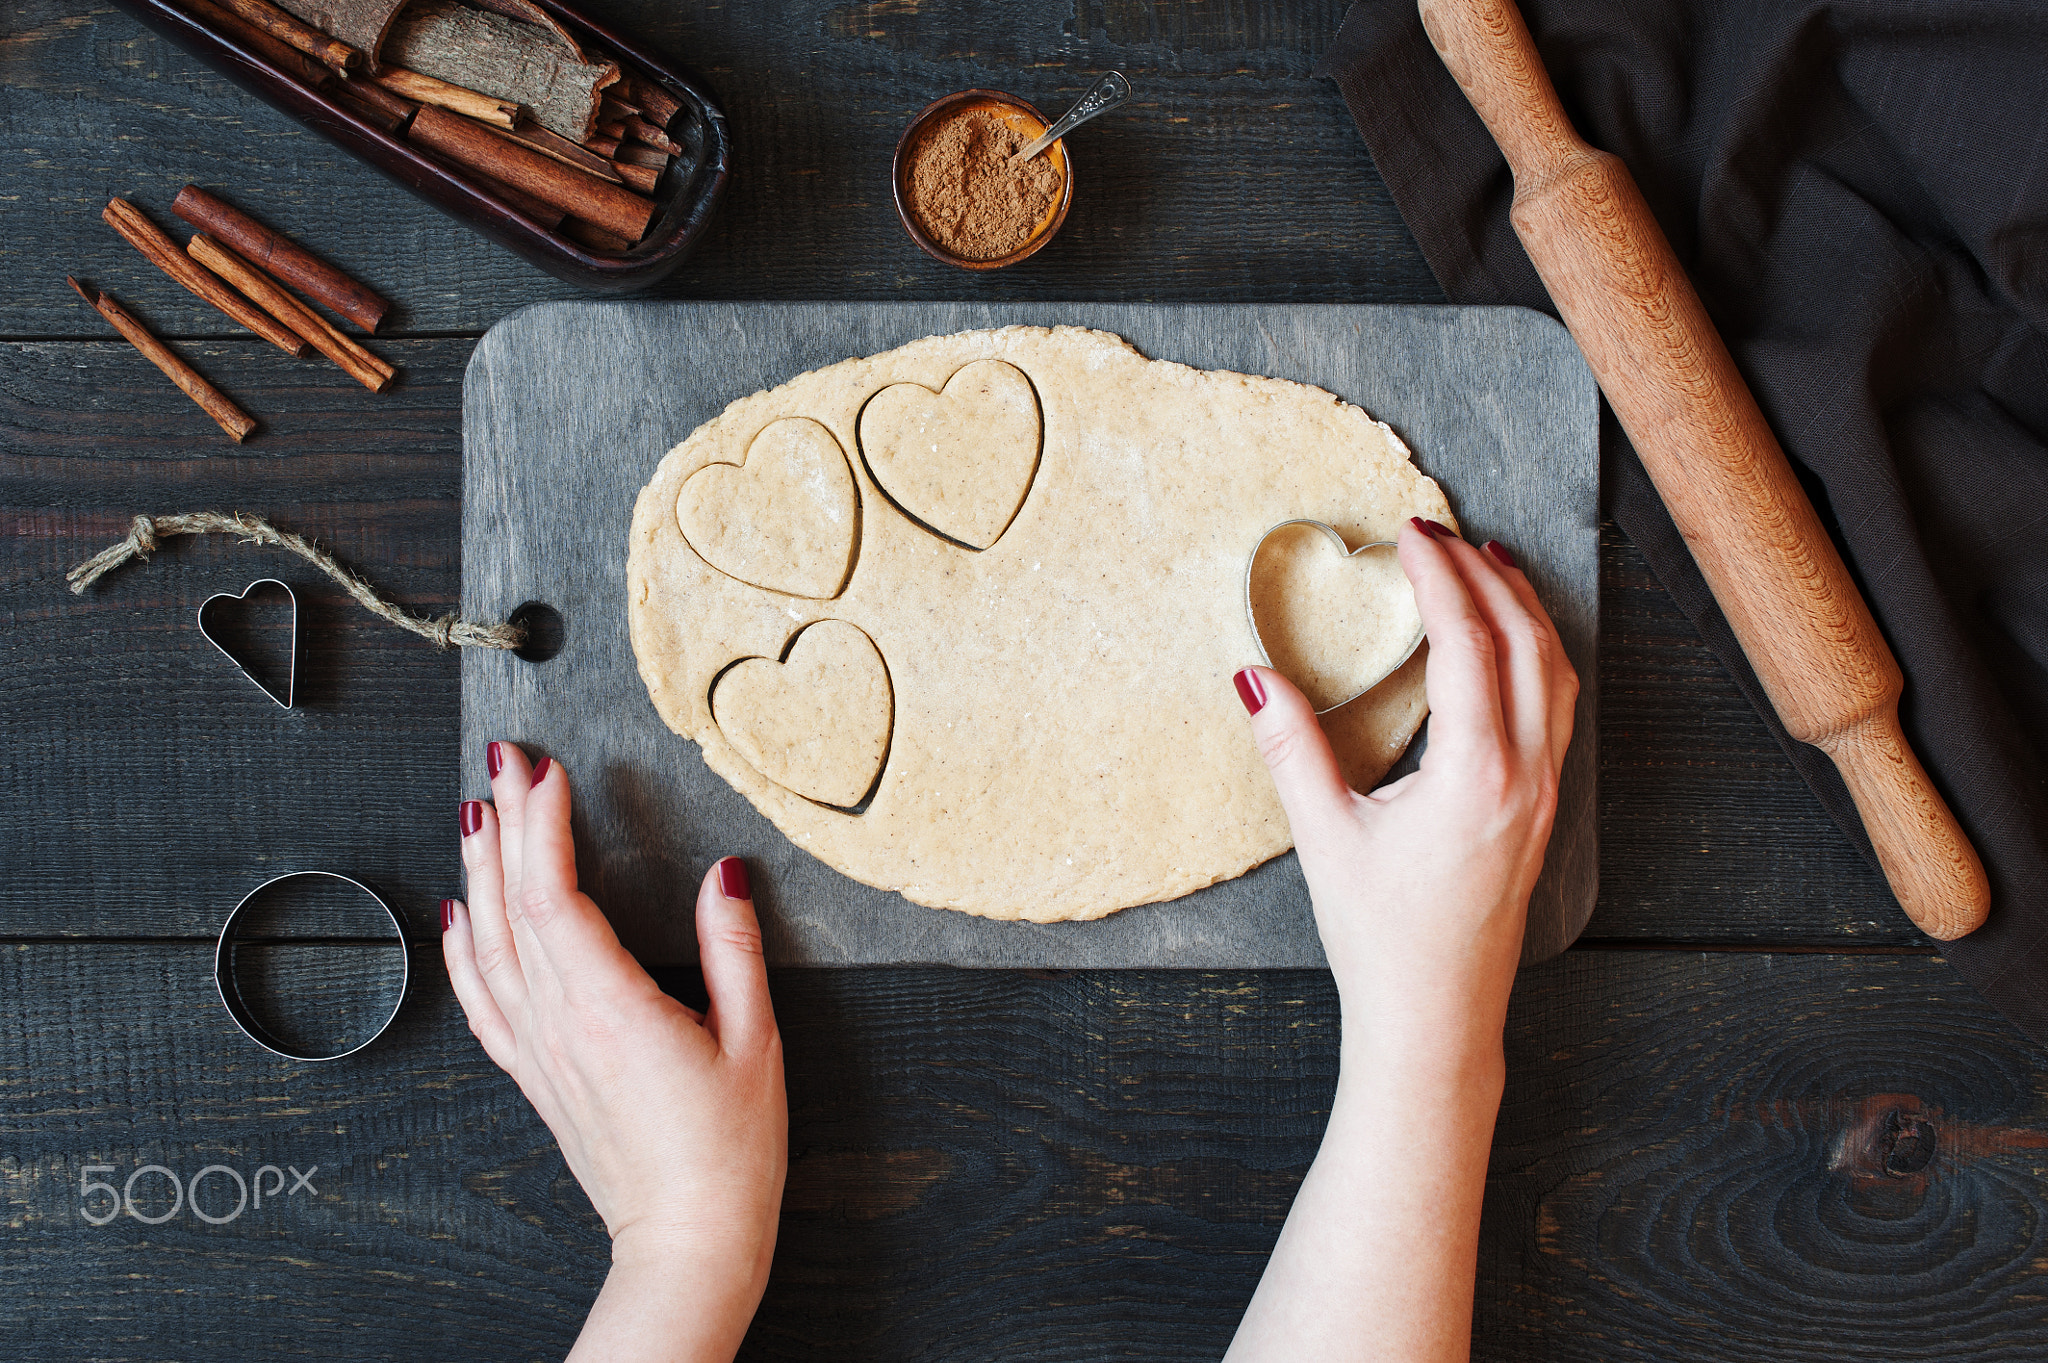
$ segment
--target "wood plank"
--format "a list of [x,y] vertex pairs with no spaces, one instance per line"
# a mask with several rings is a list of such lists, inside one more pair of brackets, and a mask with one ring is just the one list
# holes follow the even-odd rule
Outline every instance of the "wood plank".
[[[215,537],[175,542],[75,597],[62,580],[69,566],[126,534],[132,514],[212,509],[253,511],[317,539],[410,607],[433,615],[453,608],[457,591],[459,379],[469,342],[396,342],[385,349],[407,374],[393,391],[373,398],[330,367],[292,360],[256,342],[191,343],[192,358],[265,416],[267,431],[229,453],[207,421],[119,343],[0,345],[0,588],[0,732],[7,746],[0,825],[0,933],[12,936],[207,935],[246,890],[284,869],[321,866],[377,881],[422,932],[437,922],[436,900],[458,885],[455,855],[457,658],[371,618],[307,564]],[[299,707],[281,711],[200,637],[193,621],[201,600],[267,575],[290,581],[300,598]]]
[[[2016,1359],[2048,1352],[2048,1323],[2037,1308],[2048,1199],[2048,1093],[2041,1056],[1930,958],[1576,951],[1523,977],[1509,1022],[1510,1081],[1488,1186],[1475,1359],[1803,1361],[1818,1357]],[[1336,1000],[1326,976],[1308,973],[886,971],[779,971],[772,981],[789,1057],[793,1161],[774,1278],[743,1358],[761,1360],[1215,1358],[1226,1343],[1322,1130],[1335,1075]],[[210,953],[197,944],[21,945],[0,952],[0,995],[17,1001],[0,1066],[0,1113],[15,1252],[0,1262],[0,1333],[22,1357],[452,1356],[559,1357],[602,1274],[605,1237],[540,1123],[465,1032],[431,947],[417,953],[415,990],[394,1032],[361,1056],[325,1067],[270,1059],[237,1034],[210,995]],[[316,1188],[213,1227],[182,1211],[162,1225],[87,1225],[77,1213],[82,1166],[113,1163],[115,1182],[153,1161],[189,1177],[204,1165],[319,1164]],[[233,1188],[216,1174],[201,1205],[224,1216]],[[311,982],[309,994],[346,989],[340,969]]]
[[[941,39],[914,7],[847,6],[816,0],[791,8],[680,9],[651,0],[592,4],[591,15],[647,39],[703,75],[728,111],[738,144],[737,175],[714,229],[659,297],[957,299],[971,281],[916,250],[897,221],[888,190],[890,157],[903,126],[928,101],[968,85],[1010,89],[1050,110],[1064,108],[1108,65],[1130,75],[1138,97],[1075,136],[1077,197],[1060,237],[1025,266],[971,282],[978,298],[1152,301],[1442,301],[1332,85],[1307,75],[1342,10],[1333,0],[1283,4],[1275,14],[1206,20],[1204,43],[1226,43],[1241,23],[1241,46],[1186,49],[1181,28],[1133,22],[1130,5],[1093,6],[1082,21],[1055,6],[989,6]],[[0,91],[11,185],[0,201],[0,267],[10,279],[7,336],[87,335],[62,279],[69,272],[159,312],[154,321],[171,337],[227,335],[225,322],[149,280],[93,215],[116,192],[161,215],[185,182],[215,189],[395,303],[380,335],[481,331],[518,305],[575,293],[457,225],[114,11],[78,16],[58,0],[28,0],[15,16]]]

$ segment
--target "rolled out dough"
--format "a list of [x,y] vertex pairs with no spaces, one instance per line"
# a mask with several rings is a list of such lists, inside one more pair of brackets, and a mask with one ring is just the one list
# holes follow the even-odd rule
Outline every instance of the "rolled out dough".
[[[807,373],[736,402],[669,452],[635,504],[628,571],[630,628],[641,675],[662,718],[794,842],[851,877],[933,907],[1034,922],[1094,918],[1236,876],[1290,847],[1287,825],[1229,679],[1258,656],[1245,609],[1247,562],[1266,529],[1296,517],[1329,523],[1350,546],[1392,539],[1411,514],[1453,524],[1446,499],[1388,428],[1322,390],[1295,383],[1148,360],[1117,336],[1075,328],[1007,328],[936,337]],[[745,474],[758,435],[794,418],[816,422],[840,449],[859,498],[850,574],[829,599],[772,591],[717,570],[691,535],[754,548],[790,538],[788,478]],[[713,684],[740,659],[779,660],[799,632],[818,621],[844,621],[870,640],[886,666],[886,693],[868,681],[809,705],[821,734],[809,745],[750,692],[750,730],[735,743],[712,710]],[[892,429],[986,466],[988,477],[943,480],[946,519],[999,532],[984,550],[933,534],[884,496],[861,440],[864,408],[883,391],[908,383],[891,398]],[[1353,786],[1368,789],[1403,751],[1424,717],[1425,648],[1374,690],[1322,719]],[[854,813],[797,793],[816,779],[848,791],[879,732],[887,755],[866,806]],[[1041,422],[1035,461],[1028,421],[992,421],[967,398],[1016,389],[1019,379],[1035,396]],[[989,360],[1015,369],[1015,377],[983,368],[950,390],[952,376]],[[1033,470],[1008,524],[1018,468]],[[834,470],[813,473],[817,489],[837,483]],[[749,554],[748,577],[772,581]]]

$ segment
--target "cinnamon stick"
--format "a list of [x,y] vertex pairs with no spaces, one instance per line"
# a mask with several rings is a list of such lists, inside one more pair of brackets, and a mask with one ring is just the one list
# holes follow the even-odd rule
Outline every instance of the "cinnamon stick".
[[208,0],[180,0],[193,16],[201,20],[219,35],[230,39],[269,61],[283,72],[317,90],[331,86],[339,79],[332,70],[311,57],[250,24],[239,16]]
[[563,211],[479,171],[466,170],[466,174],[476,186],[494,195],[544,228],[551,231],[559,228],[566,216]]
[[186,184],[173,203],[173,212],[253,264],[373,334],[390,307],[386,300],[331,265],[204,190]]
[[608,158],[617,152],[621,144],[621,139],[594,137],[582,144],[587,150],[602,157]]
[[373,80],[352,79],[336,85],[334,93],[351,98],[377,111],[380,123],[387,125],[385,130],[395,132],[401,130],[417,111],[418,105],[391,92]]
[[371,79],[389,91],[410,100],[443,108],[509,130],[515,126],[520,106],[405,68],[387,65]]
[[151,221],[126,200],[114,198],[103,211],[103,219],[163,272],[231,318],[297,358],[307,354],[307,342],[259,309],[216,276],[191,260]]
[[223,4],[254,27],[330,67],[344,71],[362,65],[362,55],[358,50],[309,26],[266,0],[222,0]]
[[586,142],[599,139],[622,141],[626,138],[626,123],[622,120],[609,123],[601,123],[594,127],[592,135]]
[[656,190],[661,172],[657,168],[635,165],[625,162],[611,162],[613,170],[623,182],[642,194],[650,195]]
[[681,103],[665,89],[651,79],[635,74],[628,77],[628,89],[632,102],[638,105],[646,118],[657,126],[665,129],[681,107]]
[[494,132],[562,163],[607,179],[618,179],[607,159],[523,118],[512,130],[493,129]]
[[671,154],[677,153],[680,149],[665,132],[644,118],[632,117],[624,121],[625,134],[628,138],[653,146]]
[[372,392],[382,392],[390,383],[396,371],[304,307],[269,278],[201,232],[193,237],[187,247],[192,256],[234,283]]
[[622,186],[585,174],[444,110],[427,105],[414,120],[408,136],[465,167],[491,176],[630,242],[637,242],[645,233],[654,213],[652,203]]
[[237,443],[243,442],[257,423],[134,319],[111,298],[67,276],[67,283],[121,333],[139,352],[156,366],[211,417]]
[[618,96],[619,86],[614,86],[607,90],[602,97],[597,117],[600,123],[618,121],[641,115],[644,111]]
[[[364,98],[364,91],[379,88],[364,82],[338,82],[327,93],[334,104],[388,134],[401,135],[409,118],[409,114],[402,116]],[[417,105],[407,107],[416,110]]]
[[626,252],[633,243],[592,224],[572,217],[561,226],[562,234],[593,249],[616,254]]
[[658,172],[666,167],[670,158],[668,154],[650,146],[632,144],[619,147],[613,158],[613,163],[654,169]]

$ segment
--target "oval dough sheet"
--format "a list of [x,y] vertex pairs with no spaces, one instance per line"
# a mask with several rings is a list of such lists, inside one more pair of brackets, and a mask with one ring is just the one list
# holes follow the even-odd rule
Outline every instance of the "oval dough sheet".
[[887,752],[892,719],[889,681],[883,659],[866,635],[849,624],[828,620],[808,627],[798,634],[785,659],[750,658],[734,664],[714,685],[710,704],[721,734],[760,774],[798,794],[831,806],[856,806],[872,787]]
[[[628,570],[630,627],[642,677],[662,718],[795,843],[851,877],[927,905],[1000,918],[1089,919],[1234,877],[1290,847],[1287,825],[1229,679],[1257,655],[1244,604],[1246,563],[1267,528],[1295,517],[1327,522],[1351,545],[1391,539],[1411,514],[1454,524],[1440,488],[1412,466],[1402,442],[1363,411],[1307,385],[1147,360],[1119,337],[1078,328],[1012,328],[927,338],[881,355],[838,363],[737,401],[668,454],[635,505]],[[948,542],[908,519],[883,497],[860,459],[851,464],[860,502],[853,574],[833,601],[778,596],[719,572],[693,551],[678,522],[678,495],[707,464],[742,464],[755,433],[787,417],[813,419],[850,451],[862,409],[881,390],[907,382],[939,394],[955,374],[984,359],[1014,365],[1035,388],[1044,430],[1035,476],[1007,531],[985,552]],[[831,618],[863,631],[885,659],[895,715],[885,768],[862,815],[825,807],[772,780],[722,733],[710,707],[713,680],[738,658],[778,658],[798,629]],[[1348,781],[1366,789],[1398,758],[1424,717],[1424,649],[1371,693],[1323,717]]]

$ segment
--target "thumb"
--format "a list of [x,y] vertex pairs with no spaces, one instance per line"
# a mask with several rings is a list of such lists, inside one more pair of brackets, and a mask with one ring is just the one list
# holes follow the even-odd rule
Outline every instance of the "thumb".
[[706,1024],[725,1049],[756,1044],[773,1036],[776,1030],[766,975],[762,938],[752,899],[746,864],[735,856],[719,860],[704,877],[695,905],[701,967],[708,996]]
[[1354,795],[1342,777],[1337,760],[1309,702],[1291,682],[1271,668],[1257,667],[1242,669],[1234,676],[1235,687],[1250,716],[1253,736],[1270,773],[1298,844],[1305,830],[1322,823],[1350,803]]

